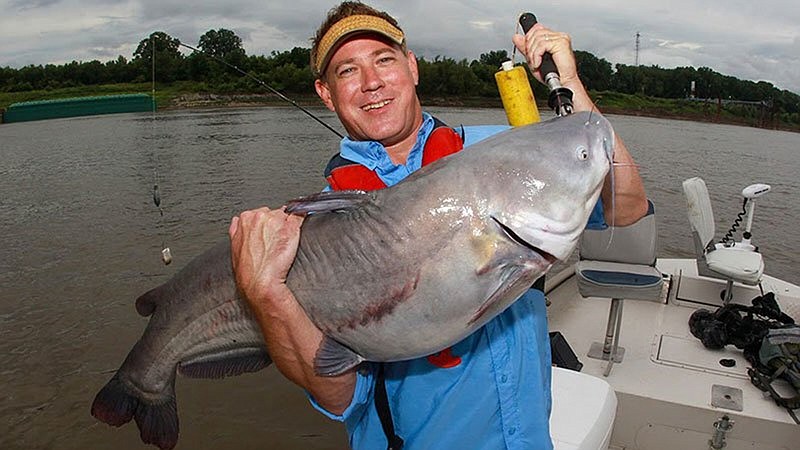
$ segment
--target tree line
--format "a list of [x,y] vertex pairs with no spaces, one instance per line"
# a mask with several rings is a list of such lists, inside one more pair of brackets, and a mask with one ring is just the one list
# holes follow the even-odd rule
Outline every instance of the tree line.
[[[179,40],[159,31],[141,40],[130,60],[120,55],[117,59],[103,63],[99,61],[79,62],[75,61],[61,65],[31,65],[20,68],[0,67],[0,92],[15,92],[117,83],[138,83],[154,80],[162,84],[188,80],[217,93],[252,92],[261,89],[256,82],[230,67],[235,66],[276,89],[288,94],[313,95],[313,77],[309,64],[310,49],[298,47],[285,51],[274,51],[269,55],[247,55],[238,36],[232,31],[222,28],[203,33],[196,46],[197,50],[184,56]],[[587,89],[595,91],[609,91],[663,98],[678,99],[693,96],[710,99],[728,99],[761,102],[774,113],[793,116],[800,113],[800,96],[764,81],[754,82],[720,74],[709,68],[680,67],[668,70],[657,66],[633,66],[611,63],[588,52],[576,51],[579,73]],[[494,74],[509,56],[505,49],[482,54],[474,60],[437,57],[431,60],[419,58],[420,83],[418,91],[422,98],[498,97]],[[533,82],[536,99],[547,99],[547,88]],[[695,92],[690,91],[693,81]]]

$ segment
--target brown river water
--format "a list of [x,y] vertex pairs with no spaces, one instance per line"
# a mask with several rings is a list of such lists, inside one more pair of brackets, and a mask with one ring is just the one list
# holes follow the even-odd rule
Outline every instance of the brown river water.
[[[147,321],[136,314],[132,303],[138,295],[168,279],[190,259],[225,236],[230,218],[241,210],[262,205],[276,206],[287,200],[323,188],[322,169],[337,147],[338,137],[290,107],[166,112],[156,116],[128,114],[0,125],[0,340],[0,449],[144,449],[133,423],[117,429],[95,421],[89,414],[90,403],[140,335]],[[772,192],[757,200],[754,240],[766,257],[767,273],[800,284],[800,249],[796,225],[800,210],[800,134],[723,125],[620,116],[609,117],[641,167],[648,193],[658,209],[660,256],[690,257],[693,253],[681,180],[702,175],[711,191],[719,239],[741,208],[741,188],[756,182],[772,184]],[[222,380],[177,379],[177,392],[181,429],[178,449],[346,449],[345,429],[312,410],[302,391],[283,379],[273,367],[260,372]],[[437,108],[430,111],[449,124],[506,123],[502,110]],[[166,267],[159,260],[162,241],[172,249],[174,262]],[[156,179],[161,191],[163,218],[153,203],[152,192]],[[314,110],[329,123],[338,126],[335,116],[325,110]]]

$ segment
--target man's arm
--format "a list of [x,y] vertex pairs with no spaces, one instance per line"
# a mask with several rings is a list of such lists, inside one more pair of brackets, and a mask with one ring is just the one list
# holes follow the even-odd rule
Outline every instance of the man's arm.
[[[513,40],[518,49],[525,55],[532,72],[539,81],[543,82],[542,76],[539,70],[542,60],[542,55],[546,52],[550,53],[557,68],[562,86],[573,91],[573,105],[575,111],[599,111],[590,98],[577,73],[577,66],[569,35],[551,30],[537,23],[526,35],[514,35]],[[646,214],[648,207],[644,186],[634,161],[620,137],[615,133],[613,177],[614,185],[612,194],[611,173],[607,177],[601,194],[606,222],[618,226],[626,226],[634,223]]]
[[321,377],[316,375],[313,368],[314,357],[323,337],[322,333],[310,320],[286,284],[286,278],[297,251],[303,217],[287,214],[282,210],[261,209],[244,212],[232,219],[229,231],[231,242],[232,265],[238,289],[249,304],[262,330],[270,356],[276,366],[285,377],[307,390],[318,404],[330,412],[338,415],[342,413],[351,402],[357,377],[353,371],[337,377]]

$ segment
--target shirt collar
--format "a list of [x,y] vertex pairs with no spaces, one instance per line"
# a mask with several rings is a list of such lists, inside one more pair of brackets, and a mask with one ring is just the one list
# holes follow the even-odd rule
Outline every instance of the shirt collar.
[[406,164],[395,165],[391,160],[384,146],[376,141],[356,141],[346,137],[340,142],[340,154],[344,158],[362,165],[376,172],[381,179],[388,185],[393,185],[421,167],[423,148],[426,141],[434,126],[434,120],[430,114],[423,112],[423,122],[418,132],[416,141],[408,157]]

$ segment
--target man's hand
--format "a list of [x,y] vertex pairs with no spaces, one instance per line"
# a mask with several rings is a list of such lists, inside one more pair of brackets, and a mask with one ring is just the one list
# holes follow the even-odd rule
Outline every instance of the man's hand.
[[285,213],[284,209],[276,210],[262,208],[250,211],[246,211],[233,218],[229,230],[231,245],[232,265],[238,287],[240,291],[254,309],[262,309],[264,300],[271,299],[277,301],[285,299],[294,299],[285,283],[288,273],[296,254],[303,217]]
[[544,83],[543,74],[539,71],[544,53],[550,53],[557,69],[562,86],[573,91],[573,104],[576,111],[590,111],[594,106],[577,74],[577,65],[571,43],[571,39],[568,34],[551,30],[538,22],[524,35],[515,34],[512,39],[518,50],[525,56],[532,73],[537,80]]
[[[515,34],[512,39],[518,50],[525,55],[532,73],[540,82],[544,82],[540,69],[544,53],[550,53],[559,74],[559,78],[562,86],[572,91],[573,95],[572,101],[575,112],[597,110],[577,73],[577,65],[569,34],[551,30],[538,22],[524,35]],[[619,135],[615,134],[613,177],[615,185],[611,185],[611,171],[602,190],[602,197],[606,222],[616,226],[626,226],[636,222],[647,213],[648,205],[642,180],[631,156]],[[609,208],[613,204],[616,210]]]
[[283,375],[296,384],[307,390],[322,407],[335,414],[341,414],[351,402],[357,378],[353,372],[336,377],[318,377],[313,370],[314,357],[324,336],[306,314],[286,284],[286,279],[297,252],[303,217],[287,214],[284,209],[276,210],[263,208],[244,212],[232,219],[229,231],[233,269],[238,289],[248,302],[262,330],[271,359]]

